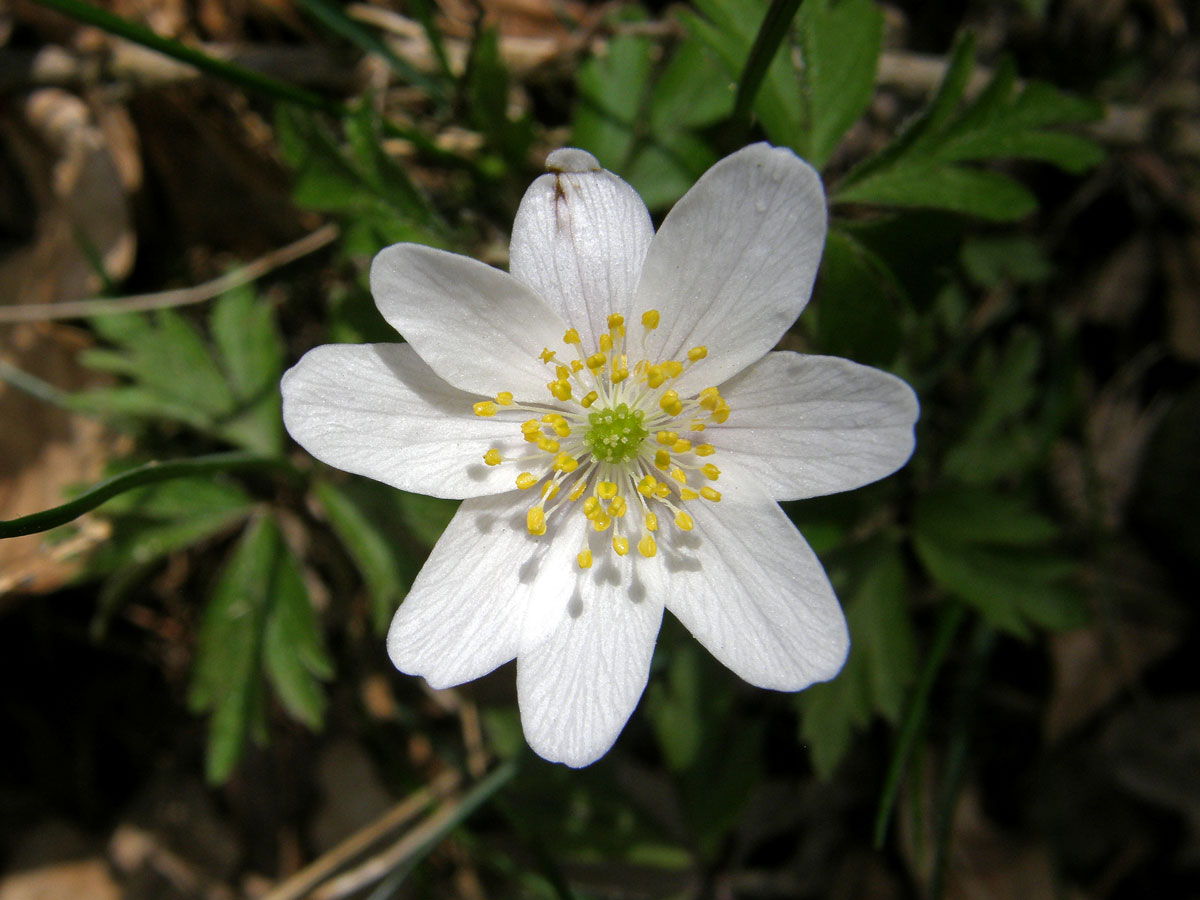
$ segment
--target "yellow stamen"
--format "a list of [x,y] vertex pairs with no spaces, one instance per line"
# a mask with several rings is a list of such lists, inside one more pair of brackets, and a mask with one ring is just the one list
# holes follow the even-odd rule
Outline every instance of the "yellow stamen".
[[524,490],[531,488],[539,481],[539,478],[528,472],[521,472],[516,479],[516,484],[519,489]]
[[593,527],[596,532],[602,532],[608,529],[611,524],[611,518],[606,515],[602,514],[592,519]]
[[581,569],[587,569],[591,567],[593,560],[592,551],[588,548],[584,548],[577,556],[577,563]]
[[557,453],[560,448],[559,442],[548,437],[542,436],[537,441],[538,448],[545,452],[550,453]]
[[566,473],[570,473],[576,470],[579,464],[575,458],[566,453],[559,453],[555,458],[552,464],[552,469]]
[[554,360],[556,353],[548,348],[544,348],[540,355],[541,360],[547,364]]
[[700,493],[703,498],[713,502],[719,502],[721,498],[721,493],[708,486],[706,486],[701,489]]
[[693,518],[685,512],[679,511],[676,515],[674,520],[677,527],[684,531],[691,531],[694,526]]
[[668,378],[677,378],[682,372],[684,367],[678,360],[667,360],[662,363],[662,368]]
[[645,534],[637,545],[640,554],[646,558],[650,558],[656,555],[657,546],[655,540],[650,534]]
[[596,493],[601,499],[610,500],[616,496],[618,489],[616,483],[602,481],[597,484]]
[[663,430],[656,433],[656,439],[658,443],[667,446],[673,445],[678,439],[678,435],[676,432]]
[[552,394],[560,401],[565,401],[570,399],[572,391],[571,386],[567,381],[563,380],[552,382],[547,385]]
[[514,401],[514,397],[512,393],[507,391],[503,391],[498,393],[495,398],[495,401],[502,406],[511,406]]
[[620,517],[624,516],[627,510],[627,502],[624,497],[616,496],[610,503],[608,507],[608,512],[611,517]]
[[614,536],[612,543],[614,551],[620,556],[624,556],[627,554],[629,547],[628,539],[622,536]]
[[563,342],[569,345],[577,344],[581,343],[580,337],[576,329],[572,328],[566,331],[563,338]]
[[686,484],[688,478],[681,468],[675,467],[669,473],[671,478],[682,484]]
[[713,455],[715,452],[715,447],[710,444],[698,444],[694,446],[693,451],[697,456],[705,457]]
[[598,393],[595,391],[590,391],[579,401],[584,408],[590,408],[595,403],[598,398]]
[[546,526],[544,510],[541,505],[530,508],[527,514],[527,529],[530,534],[537,535],[543,535],[546,531]]
[[651,512],[647,512],[644,517],[644,521],[646,529],[651,532],[657,531],[658,527],[658,520],[657,515]]
[[705,358],[707,355],[707,348],[702,345],[691,348],[688,352],[687,355],[690,361],[695,362]]
[[716,465],[709,463],[701,467],[701,471],[708,480],[717,480],[720,475],[720,470]]
[[667,413],[672,416],[679,415],[682,411],[683,405],[678,396],[677,392],[673,390],[667,390],[661,397],[659,401],[660,407]]
[[673,443],[671,448],[674,453],[679,454],[688,452],[692,449],[692,445],[690,441],[685,439],[679,439]]
[[495,466],[500,464],[502,460],[500,452],[496,448],[492,448],[485,453],[483,458],[487,465],[491,466]]
[[655,467],[661,470],[667,470],[671,463],[671,459],[668,451],[661,449],[655,452],[655,459],[654,463]]
[[606,353],[611,352],[613,345],[613,340],[611,334],[605,333],[599,337],[599,348],[601,352]]
[[656,310],[649,310],[642,314],[641,320],[643,327],[648,330],[653,330],[658,327],[660,319],[660,313]]
[[694,490],[689,488],[683,488],[680,492],[680,499],[686,501],[696,499],[701,495]]
[[494,401],[487,400],[476,402],[473,407],[474,415],[482,417],[490,417],[495,415],[497,411],[497,407]]

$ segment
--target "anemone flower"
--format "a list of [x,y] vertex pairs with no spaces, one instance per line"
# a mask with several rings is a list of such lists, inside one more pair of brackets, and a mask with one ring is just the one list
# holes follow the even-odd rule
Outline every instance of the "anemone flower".
[[381,314],[408,343],[319,346],[308,353],[283,377],[284,419],[290,434],[318,460],[407,491],[463,500],[394,618],[386,643],[394,665],[440,689],[473,680],[516,658],[519,707],[526,740],[541,757],[578,767],[592,763],[610,749],[643,693],[665,607],[721,662],[753,686],[791,692],[834,676],[846,660],[848,635],[844,617],[821,563],[777,503],[853,489],[890,474],[910,458],[918,403],[909,386],[892,375],[842,359],[772,350],[809,300],[826,233],[826,203],[818,173],[788,150],[758,143],[716,163],[674,207],[656,233],[639,194],[582,150],[558,149],[524,196],[514,222],[509,273],[463,256],[413,244],[391,245],[374,259],[370,285]]

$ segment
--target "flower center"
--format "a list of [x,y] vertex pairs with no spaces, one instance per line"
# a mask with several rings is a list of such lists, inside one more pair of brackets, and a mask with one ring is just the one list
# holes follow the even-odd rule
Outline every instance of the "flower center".
[[534,414],[518,425],[525,442],[532,445],[529,455],[505,458],[495,447],[483,454],[488,466],[514,461],[529,464],[516,478],[516,487],[527,491],[540,484],[539,498],[527,511],[527,530],[534,535],[545,535],[555,513],[562,507],[577,507],[590,523],[588,539],[576,558],[582,570],[593,563],[593,536],[612,531],[611,548],[619,557],[628,554],[631,534],[637,534],[637,551],[646,558],[656,555],[660,515],[684,532],[693,530],[693,519],[684,507],[695,500],[718,502],[722,495],[709,484],[720,477],[718,466],[701,460],[716,453],[712,444],[696,443],[680,434],[696,435],[727,420],[731,410],[715,386],[706,388],[694,397],[682,398],[669,384],[689,367],[708,356],[705,346],[692,347],[685,361],[667,359],[656,363],[645,357],[647,335],[658,327],[660,315],[655,309],[642,314],[641,357],[630,366],[624,317],[615,313],[607,318],[609,331],[599,336],[597,350],[588,356],[575,329],[565,332],[562,343],[576,357],[566,364],[558,359],[558,351],[545,347],[539,358],[556,376],[546,386],[554,402],[543,405],[516,403],[510,391],[473,404],[475,415],[488,417],[503,413]]
[[588,417],[589,428],[583,438],[583,442],[597,459],[610,464],[624,463],[636,457],[649,433],[644,426],[645,413],[639,409],[630,410],[627,404],[623,402],[612,408],[590,413]]

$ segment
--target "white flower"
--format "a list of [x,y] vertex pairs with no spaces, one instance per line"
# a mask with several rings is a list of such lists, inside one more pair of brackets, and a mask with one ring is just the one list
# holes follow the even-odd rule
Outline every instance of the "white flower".
[[525,738],[540,756],[574,766],[588,765],[609,750],[643,693],[663,610],[668,609],[723,663],[752,685],[791,692],[836,675],[849,649],[845,620],[820,562],[776,502],[854,489],[902,466],[912,453],[917,399],[895,376],[841,359],[771,351],[808,301],[826,234],[826,206],[818,173],[789,151],[758,143],[715,164],[675,206],[656,233],[638,194],[581,150],[556,150],[521,202],[513,229],[510,274],[465,257],[413,244],[392,245],[375,258],[370,281],[380,311],[408,343],[318,346],[283,377],[284,418],[291,435],[319,460],[402,489],[463,501],[392,622],[387,646],[394,665],[440,689],[470,681],[517,657],[517,687]]

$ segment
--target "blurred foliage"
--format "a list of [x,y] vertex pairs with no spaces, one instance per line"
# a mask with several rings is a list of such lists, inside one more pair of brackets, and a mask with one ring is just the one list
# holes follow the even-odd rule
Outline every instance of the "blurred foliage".
[[[869,490],[788,507],[826,562],[847,612],[854,644],[842,675],[797,696],[794,755],[808,753],[819,776],[834,774],[860,733],[882,720],[890,730],[923,720],[931,692],[913,690],[927,657],[929,616],[945,609],[967,610],[980,627],[1027,640],[1087,621],[1070,541],[1039,499],[1042,469],[1052,446],[1078,415],[1070,342],[1051,317],[1022,315],[1015,296],[1054,277],[1035,240],[1006,226],[1035,212],[1037,201],[1012,161],[1035,161],[1079,174],[1102,160],[1098,146],[1067,128],[1098,116],[1098,106],[1037,81],[1018,83],[1014,64],[1004,60],[977,94],[966,90],[976,66],[973,40],[964,34],[950,50],[944,78],[933,98],[875,153],[845,140],[872,103],[885,17],[872,0],[805,0],[795,18],[761,31],[767,0],[701,0],[675,14],[683,33],[669,42],[634,28],[647,14],[634,6],[615,12],[606,54],[586,57],[578,68],[569,136],[638,189],[654,212],[667,210],[733,143],[761,139],[792,148],[825,173],[834,213],[814,301],[796,328],[808,347],[897,371],[917,387],[924,407],[916,456],[907,469]],[[91,558],[87,575],[101,579],[95,633],[169,555],[190,548],[218,561],[204,591],[189,700],[193,711],[209,715],[207,777],[219,783],[234,773],[250,742],[271,737],[273,704],[311,730],[323,727],[335,668],[330,646],[358,616],[381,634],[455,506],[285,458],[278,382],[301,329],[289,322],[285,343],[273,304],[249,286],[221,297],[204,318],[173,311],[96,318],[90,326],[104,346],[84,354],[87,365],[119,376],[118,384],[76,394],[71,404],[122,426],[141,439],[136,463],[152,448],[237,448],[279,462],[280,473],[181,478],[128,491],[102,508],[113,535]],[[547,134],[531,110],[515,112],[497,31],[477,28],[463,72],[454,75],[428,16],[424,20],[441,64],[420,73],[332,3],[304,0],[303,10],[346,41],[385,58],[398,78],[429,93],[435,121],[451,108],[480,138],[477,150],[431,152],[432,134],[417,142],[417,158],[447,177],[422,183],[388,144],[398,131],[369,96],[331,112],[274,97],[274,137],[292,176],[295,206],[336,220],[342,226],[336,299],[315,314],[326,333],[344,341],[388,334],[370,308],[362,262],[386,244],[406,240],[468,251],[484,237],[462,204],[486,196],[499,206],[520,195]],[[718,859],[764,770],[766,736],[735,681],[673,623],[666,625],[641,713],[672,793],[697,831],[674,835],[607,788],[607,763],[581,773],[542,769],[515,782],[526,801],[512,815],[530,845],[553,843],[555,856],[580,860],[618,858],[672,870]],[[525,754],[512,704],[484,710],[490,751],[504,758]],[[551,861],[519,876],[531,896],[561,896],[561,876]],[[752,122],[735,118],[736,87],[748,71],[758,84],[744,91]],[[356,599],[328,604],[311,586],[323,580]],[[568,821],[537,797],[567,796]]]

